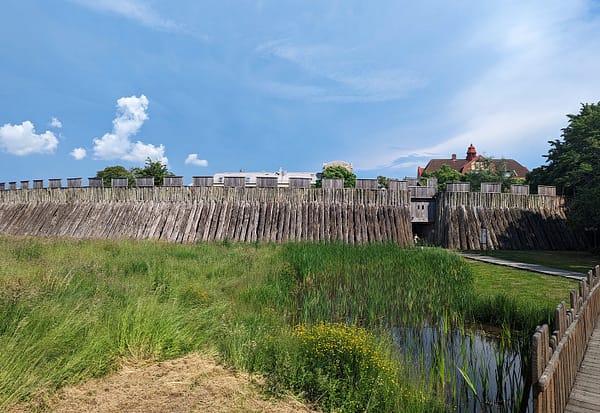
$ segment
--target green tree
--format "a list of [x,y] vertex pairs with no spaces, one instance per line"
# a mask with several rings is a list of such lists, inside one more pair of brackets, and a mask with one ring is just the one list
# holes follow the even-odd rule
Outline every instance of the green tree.
[[569,114],[567,126],[562,131],[561,139],[549,141],[550,148],[546,157],[546,164],[532,170],[527,178],[531,185],[553,185],[557,187],[558,192],[572,197],[569,218],[576,228],[597,230],[600,226],[600,163],[600,102],[595,104],[582,104],[580,111],[577,115]]
[[389,186],[389,181],[393,179],[391,179],[387,177],[381,175],[377,177],[378,185],[382,188],[386,188],[386,190]]
[[102,178],[104,187],[111,187],[112,184],[111,181],[112,178],[127,178],[129,187],[133,186],[135,182],[134,177],[131,172],[124,167],[119,165],[109,166],[100,171],[97,171],[96,176],[98,178]]
[[[355,187],[356,181],[356,175],[346,168],[342,166],[331,166],[322,171],[322,178],[340,178],[344,179],[344,188],[351,188]],[[321,180],[317,180],[317,187],[321,187]]]
[[164,176],[175,176],[172,172],[168,170],[168,166],[165,164],[163,164],[160,160],[154,161],[147,157],[144,168],[132,168],[131,172],[133,176],[137,178],[148,177],[154,177],[154,186],[163,186]]
[[452,182],[460,181],[463,175],[446,164],[442,164],[442,166],[438,169],[432,173],[424,171],[421,176],[423,178],[428,178],[433,177],[437,178],[438,182],[438,191],[445,191],[447,183]]
[[514,173],[507,170],[506,161],[502,159],[494,160],[491,158],[486,158],[479,161],[479,169],[466,174],[462,178],[462,180],[471,184],[471,191],[479,191],[482,183],[486,182],[495,183],[500,183],[503,192],[508,192],[512,184],[520,183],[523,181],[515,177]]

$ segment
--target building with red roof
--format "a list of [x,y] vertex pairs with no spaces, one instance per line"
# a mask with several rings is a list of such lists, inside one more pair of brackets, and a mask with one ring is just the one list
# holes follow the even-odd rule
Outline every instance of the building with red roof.
[[466,158],[462,159],[458,159],[456,154],[452,154],[451,159],[431,159],[425,167],[418,167],[418,178],[425,172],[433,173],[442,167],[444,164],[464,175],[468,173],[487,168],[498,170],[504,170],[518,178],[525,178],[529,170],[514,159],[490,159],[478,154],[474,145],[472,143],[468,148],[466,154]]

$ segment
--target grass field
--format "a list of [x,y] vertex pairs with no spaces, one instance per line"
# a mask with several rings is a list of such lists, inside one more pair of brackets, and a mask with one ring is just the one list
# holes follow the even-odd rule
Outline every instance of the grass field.
[[544,319],[557,302],[568,295],[569,283],[559,279],[479,264],[472,264],[447,251],[436,249],[402,249],[393,245],[352,246],[337,244],[214,244],[178,245],[150,242],[79,241],[1,237],[0,246],[0,410],[36,394],[41,389],[50,389],[111,373],[122,359],[169,359],[198,350],[216,350],[226,364],[264,374],[270,392],[292,391],[318,403],[326,410],[363,411],[444,411],[443,397],[426,387],[417,375],[410,374],[394,354],[391,339],[382,332],[389,326],[434,321],[441,317],[459,322],[469,319],[526,329]]
[[468,264],[474,273],[474,288],[478,296],[494,296],[500,293],[508,295],[520,301],[532,301],[547,306],[554,307],[563,300],[568,301],[570,289],[577,288],[578,283],[574,280],[560,277],[553,277],[531,272],[469,260]]
[[[555,268],[567,270],[575,272],[585,273],[596,265],[600,264],[600,256],[586,251],[551,251],[529,250],[516,251],[506,250],[495,250],[493,251],[486,251],[485,254],[491,256],[503,259],[533,264],[537,264]],[[472,253],[481,253],[481,251],[472,251]]]

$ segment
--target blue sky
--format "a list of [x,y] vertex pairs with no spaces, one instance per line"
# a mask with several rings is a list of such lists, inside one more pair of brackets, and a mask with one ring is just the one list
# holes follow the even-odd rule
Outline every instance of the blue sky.
[[281,167],[290,171],[319,171],[324,161],[341,160],[352,162],[359,177],[410,177],[432,157],[447,158],[454,152],[463,157],[470,142],[487,156],[514,158],[530,168],[543,164],[549,140],[559,137],[568,113],[577,113],[582,102],[600,102],[600,2],[596,0],[492,1],[406,1],[313,0],[291,1],[103,0],[3,0],[0,9],[0,181],[93,176],[108,165],[140,166],[147,156],[166,161],[173,172],[188,177],[227,171],[274,171]]

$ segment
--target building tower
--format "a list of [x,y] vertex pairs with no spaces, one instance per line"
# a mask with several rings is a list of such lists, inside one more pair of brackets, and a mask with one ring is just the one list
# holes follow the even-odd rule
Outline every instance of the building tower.
[[467,155],[466,159],[468,163],[469,162],[477,158],[477,154],[476,149],[473,144],[471,144],[468,149],[467,151]]

